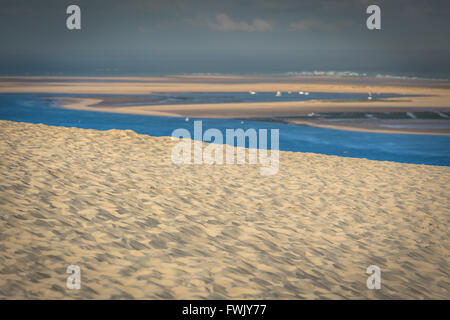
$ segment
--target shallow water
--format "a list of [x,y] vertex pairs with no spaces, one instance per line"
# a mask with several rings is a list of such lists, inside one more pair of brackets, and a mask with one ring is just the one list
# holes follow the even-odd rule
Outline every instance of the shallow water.
[[[281,96],[277,96],[275,92],[255,92],[255,95],[248,92],[183,92],[155,93],[144,95],[108,95],[108,106],[152,105],[179,104],[193,104],[216,103],[236,103],[259,102],[275,102],[316,100],[332,100],[337,99],[366,100],[369,94],[355,93],[301,92],[302,94],[296,91],[290,92],[281,92]],[[382,98],[405,97],[405,96],[393,94],[373,94],[372,99]]]
[[[249,128],[260,129],[280,129],[280,150],[287,151],[295,151],[319,153],[323,154],[411,163],[450,166],[450,136],[396,134],[356,132],[293,125],[273,122],[251,121],[244,121],[232,119],[203,119],[203,132],[209,128],[219,128],[225,136],[225,129]],[[199,119],[190,119],[186,122],[184,118],[159,117],[82,111],[59,108],[53,103],[46,99],[49,94],[0,94],[0,119],[50,125],[106,130],[113,129],[129,129],[138,133],[156,136],[170,136],[173,130],[179,128],[187,128],[193,135],[193,121]],[[67,96],[67,95],[52,95],[50,96]]]

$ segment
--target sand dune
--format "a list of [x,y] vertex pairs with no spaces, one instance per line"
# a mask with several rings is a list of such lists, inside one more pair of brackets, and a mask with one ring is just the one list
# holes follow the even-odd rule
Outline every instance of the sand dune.
[[[280,170],[276,176],[260,176],[258,165],[173,165],[169,153],[174,143],[167,137],[149,137],[129,131],[97,131],[0,121],[0,298],[80,298],[219,299],[224,298],[247,299],[357,298],[450,299],[449,259],[450,167],[443,167],[393,163],[304,153],[280,152]],[[66,267],[71,264],[80,265],[82,274],[81,290],[66,290]],[[374,264],[382,269],[382,289],[373,291],[366,288],[366,267]]]

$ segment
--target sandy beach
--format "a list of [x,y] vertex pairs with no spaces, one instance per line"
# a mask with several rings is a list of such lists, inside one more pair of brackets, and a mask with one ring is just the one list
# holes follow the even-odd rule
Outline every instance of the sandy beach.
[[[280,152],[280,169],[276,176],[261,176],[258,165],[176,165],[171,162],[170,151],[175,143],[168,137],[152,137],[119,130],[100,131],[0,121],[0,240],[0,299],[118,299],[129,298],[164,299],[450,299],[449,263],[450,167],[395,163],[303,153]],[[365,270],[370,264],[381,267],[382,290],[367,290]],[[72,264],[81,266],[81,290],[66,290],[66,268]]]

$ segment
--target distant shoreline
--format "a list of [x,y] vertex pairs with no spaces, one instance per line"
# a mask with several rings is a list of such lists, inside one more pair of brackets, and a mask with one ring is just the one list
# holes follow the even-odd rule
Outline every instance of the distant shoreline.
[[[276,118],[304,116],[309,113],[342,112],[420,112],[426,111],[441,112],[450,112],[450,81],[433,81],[366,78],[308,77],[260,77],[204,76],[197,76],[149,77],[142,78],[132,77],[0,77],[0,93],[48,93],[50,97],[52,93],[61,94],[130,94],[148,94],[156,92],[247,92],[251,90],[256,92],[297,91],[342,93],[391,94],[410,95],[407,99],[402,97],[367,101],[331,101],[323,100],[264,102],[222,103],[147,105],[128,106],[122,107],[109,105],[105,99],[70,97],[66,98],[56,97],[52,98],[65,108],[80,110],[156,116],[203,118]],[[409,130],[365,126],[364,123],[338,123],[328,124],[323,122],[309,121],[285,121],[292,124],[307,125],[342,130],[393,133],[450,135],[450,129],[435,129],[421,130],[420,128]]]

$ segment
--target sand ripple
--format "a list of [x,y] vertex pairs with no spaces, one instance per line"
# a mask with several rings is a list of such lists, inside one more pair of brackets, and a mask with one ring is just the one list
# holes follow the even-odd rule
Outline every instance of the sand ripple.
[[[129,131],[97,131],[0,121],[0,298],[42,299],[47,298],[80,298],[217,299],[388,298],[413,299],[450,298],[449,262],[450,168],[374,161],[303,153],[280,152],[280,172],[275,176],[261,176],[257,165],[208,165],[176,166],[170,162],[171,139],[139,135]],[[66,267],[71,264],[80,265],[82,274],[81,290],[66,290]],[[374,263],[382,270],[382,289],[374,291],[366,289],[366,268]]]

